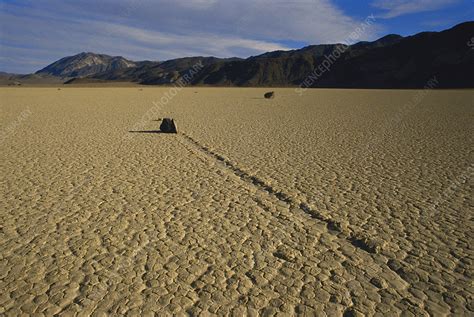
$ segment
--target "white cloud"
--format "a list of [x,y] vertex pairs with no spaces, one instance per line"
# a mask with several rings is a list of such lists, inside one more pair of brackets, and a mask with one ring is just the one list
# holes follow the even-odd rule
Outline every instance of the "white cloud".
[[459,2],[458,0],[376,0],[371,4],[377,8],[386,11],[385,13],[380,16],[383,18],[392,18],[397,17],[403,15],[421,12],[432,11],[437,10],[446,6]]
[[213,6],[214,5],[219,1],[217,0],[174,0],[174,4],[175,3],[183,7],[193,8],[198,9],[206,9]]
[[[56,8],[61,8],[89,17],[96,17],[103,20],[113,21],[157,31],[172,33],[211,33],[223,35],[231,35],[254,39],[304,41],[310,43],[324,43],[340,41],[353,31],[361,21],[351,17],[333,4],[332,0],[173,0],[103,0],[99,2],[95,0],[79,0],[65,4],[57,0],[46,0],[55,3]],[[373,38],[375,31],[367,32],[366,39]]]
[[234,36],[226,36],[204,33],[199,33],[184,35],[180,34],[178,35],[155,31],[146,30],[138,28],[111,23],[97,22],[86,22],[85,24],[89,25],[103,34],[117,39],[124,38],[132,39],[140,44],[139,46],[157,47],[157,51],[161,47],[172,47],[184,50],[194,51],[194,55],[211,55],[221,57],[225,57],[232,56],[232,49],[237,47],[243,49],[256,53],[278,50],[290,49],[283,45],[266,41],[247,39]]

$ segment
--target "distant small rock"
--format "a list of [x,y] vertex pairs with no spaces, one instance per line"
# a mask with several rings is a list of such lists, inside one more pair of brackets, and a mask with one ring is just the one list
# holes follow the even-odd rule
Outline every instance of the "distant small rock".
[[264,97],[267,99],[273,99],[275,95],[276,94],[272,91],[273,92],[268,92],[264,94]]
[[160,127],[160,131],[163,133],[177,133],[176,125],[175,124],[173,119],[169,118],[163,118]]

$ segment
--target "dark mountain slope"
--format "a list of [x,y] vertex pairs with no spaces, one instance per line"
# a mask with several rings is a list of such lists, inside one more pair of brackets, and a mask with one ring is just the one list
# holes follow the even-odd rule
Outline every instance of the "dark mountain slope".
[[[442,32],[422,33],[406,38],[396,35],[390,35],[373,42],[361,42],[349,47],[324,74],[310,84],[311,87],[393,88],[422,88],[431,77],[436,76],[439,82],[439,87],[473,87],[474,51],[466,45],[474,32],[474,22],[467,22]],[[340,46],[336,45],[318,45],[285,52],[280,51],[267,53],[238,62],[222,63],[206,67],[196,79],[193,84],[202,85],[249,86],[281,86],[302,84],[325,59]]]
[[404,39],[393,45],[377,47],[366,51],[361,54],[354,54],[352,49],[342,56],[329,72],[312,86],[316,87],[342,87],[365,88],[408,88],[423,87],[430,78],[435,77],[439,82],[439,88],[466,87],[474,87],[474,51],[468,47],[467,43],[474,33],[474,23],[470,22],[459,25],[449,30],[441,32],[425,32]]
[[236,61],[211,65],[202,70],[194,81],[194,84],[208,85],[239,86],[278,86],[295,85],[311,71],[316,65],[316,60],[323,57],[324,55],[331,54],[339,45],[316,45],[314,46],[309,46],[299,50],[285,51],[279,51],[267,53],[240,61]]

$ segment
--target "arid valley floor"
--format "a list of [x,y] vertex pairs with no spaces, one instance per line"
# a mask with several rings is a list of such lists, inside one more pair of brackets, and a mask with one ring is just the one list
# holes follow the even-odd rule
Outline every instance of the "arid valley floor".
[[[474,315],[472,176],[473,172],[474,90],[307,90],[301,97],[291,88],[275,89],[276,99],[266,100],[262,95],[270,89],[242,88],[185,88],[167,103],[158,104],[170,87],[79,88],[75,87],[0,88],[0,315],[72,316],[135,315],[251,315],[383,316]],[[178,127],[178,135],[157,133],[160,117],[174,117]]]

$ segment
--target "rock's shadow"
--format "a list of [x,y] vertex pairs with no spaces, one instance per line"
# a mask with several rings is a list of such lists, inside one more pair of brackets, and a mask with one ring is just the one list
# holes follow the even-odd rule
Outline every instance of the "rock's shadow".
[[158,134],[162,134],[163,132],[159,130],[144,130],[140,131],[127,131],[130,133],[145,133]]

